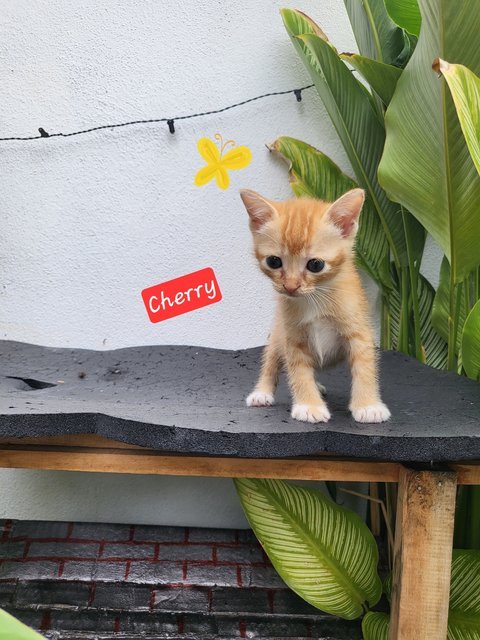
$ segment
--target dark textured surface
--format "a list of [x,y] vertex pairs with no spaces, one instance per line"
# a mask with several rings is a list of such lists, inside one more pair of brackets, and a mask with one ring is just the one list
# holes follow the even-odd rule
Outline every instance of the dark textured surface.
[[[231,640],[235,638],[256,638],[260,640],[315,638],[319,640],[361,640],[360,621],[347,622],[319,611],[288,589],[271,564],[251,530],[181,528],[115,524],[0,521],[0,606],[43,633],[50,640],[105,640],[136,639]],[[144,550],[139,560],[138,547]],[[86,547],[91,547],[91,553],[85,553]],[[44,565],[47,558],[51,566]]]
[[381,357],[381,377],[384,399],[392,411],[391,422],[379,424],[357,424],[348,413],[350,377],[345,364],[321,373],[321,381],[327,388],[327,400],[333,416],[328,424],[312,425],[290,419],[290,398],[284,379],[276,395],[277,405],[269,408],[246,408],[244,398],[252,389],[258,375],[260,349],[232,351],[176,346],[141,347],[102,352],[76,349],[60,349],[3,341],[0,345],[0,437],[94,433],[116,440],[166,451],[249,457],[279,457],[313,455],[325,452],[352,457],[422,462],[470,459],[480,459],[480,385],[459,376],[434,370],[398,353],[386,352]]

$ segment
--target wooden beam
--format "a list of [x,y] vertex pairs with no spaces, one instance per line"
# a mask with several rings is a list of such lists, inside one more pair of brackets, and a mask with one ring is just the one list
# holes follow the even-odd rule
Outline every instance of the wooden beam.
[[395,463],[360,461],[324,458],[266,459],[232,458],[226,457],[167,455],[146,450],[113,449],[82,447],[43,447],[11,445],[0,445],[0,467],[96,472],[217,477],[247,477],[308,480],[325,480],[394,482],[398,481],[399,465]]
[[448,466],[457,473],[457,484],[462,485],[480,485],[480,463],[473,461],[475,462],[461,463],[455,463]]
[[391,613],[389,640],[446,640],[448,615],[456,488],[456,474],[452,472],[418,471],[401,468],[398,494]]
[[[60,450],[72,453],[89,452],[98,454],[101,449],[108,450],[113,455],[127,451],[132,454],[142,454],[147,453],[158,458],[159,456],[172,457],[163,452],[113,440],[93,434],[79,434],[75,435],[53,436],[30,438],[0,438],[0,450],[8,450],[14,447],[18,450],[43,452],[47,449],[59,452]],[[354,460],[350,462],[356,466],[348,475],[360,473],[362,481],[370,477],[369,481],[398,482],[400,463],[390,462],[359,460]],[[447,468],[458,473],[457,484],[462,485],[480,485],[480,463],[476,461],[450,464]],[[298,470],[308,470],[311,464],[317,465],[318,461],[325,462],[348,462],[346,458],[336,457],[326,454],[320,454],[312,458],[302,458],[288,459],[292,463],[302,461],[306,462]],[[200,470],[205,469],[205,460],[211,460],[211,468],[215,465],[215,459],[225,460],[229,458],[219,458],[211,456],[175,455],[176,460],[188,458],[188,468],[195,470],[195,461],[198,457],[203,461]],[[265,477],[281,477],[276,470],[279,460],[256,461],[262,465],[272,463],[271,468]],[[32,456],[32,460],[27,468],[42,469],[37,456]],[[128,473],[123,464],[117,461],[118,473]],[[14,458],[22,465],[26,457],[18,455]],[[65,461],[65,470],[82,470],[70,468],[68,461]],[[102,469],[90,468],[84,470],[101,471]],[[374,470],[369,466],[382,465]],[[335,479],[342,480],[337,475],[338,467]],[[290,465],[286,465],[285,469],[291,469]],[[164,468],[169,469],[169,462]],[[151,470],[142,473],[153,473]],[[13,462],[13,456],[8,457]],[[324,469],[330,468],[328,464]],[[179,467],[185,466],[179,463]],[[295,477],[290,479],[302,479]]]

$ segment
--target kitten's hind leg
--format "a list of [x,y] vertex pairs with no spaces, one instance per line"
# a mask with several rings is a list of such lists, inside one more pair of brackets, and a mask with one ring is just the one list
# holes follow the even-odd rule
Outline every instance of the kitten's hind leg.
[[278,382],[281,365],[281,351],[278,337],[273,332],[269,342],[264,350],[261,370],[259,378],[254,390],[246,399],[247,406],[252,407],[270,406],[274,404],[274,395]]

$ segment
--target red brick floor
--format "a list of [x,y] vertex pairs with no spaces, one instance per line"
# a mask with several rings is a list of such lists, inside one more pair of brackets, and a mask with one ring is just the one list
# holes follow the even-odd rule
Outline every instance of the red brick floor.
[[213,639],[254,638],[267,640],[285,638],[315,638],[325,640],[360,640],[359,623],[348,623],[323,614],[306,603],[289,590],[278,576],[251,532],[242,530],[183,528],[134,525],[18,521],[0,520],[0,606],[53,640],[104,640],[115,638],[120,640],[174,638],[209,640]]

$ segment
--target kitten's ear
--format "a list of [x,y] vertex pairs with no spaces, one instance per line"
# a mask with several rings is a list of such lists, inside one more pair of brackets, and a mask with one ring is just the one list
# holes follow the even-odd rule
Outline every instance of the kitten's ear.
[[257,231],[276,214],[273,204],[257,193],[253,191],[245,189],[240,190],[240,195],[247,210],[250,220],[252,230]]
[[340,230],[344,238],[354,238],[357,228],[357,221],[365,199],[365,193],[363,189],[357,188],[349,191],[334,202],[327,211],[327,215],[330,219]]

